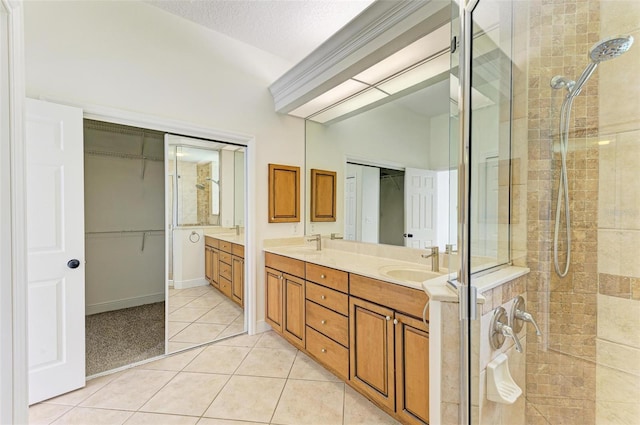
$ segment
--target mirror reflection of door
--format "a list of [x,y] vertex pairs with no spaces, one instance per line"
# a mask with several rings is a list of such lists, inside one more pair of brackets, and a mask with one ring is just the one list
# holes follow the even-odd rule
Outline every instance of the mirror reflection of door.
[[168,290],[167,351],[171,353],[240,333],[245,332],[244,295],[244,249],[245,147],[226,143],[193,139],[180,136],[165,135],[166,160],[165,165],[168,192],[166,205],[168,234],[166,251],[168,267],[166,271]]

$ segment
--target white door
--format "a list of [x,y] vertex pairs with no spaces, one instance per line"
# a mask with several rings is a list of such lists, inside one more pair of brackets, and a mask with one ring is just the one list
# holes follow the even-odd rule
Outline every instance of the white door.
[[356,240],[357,218],[357,179],[355,175],[349,176],[345,179],[345,219],[344,240]]
[[29,404],[35,403],[84,386],[85,382],[85,356],[84,235],[83,148],[82,110],[40,101],[26,99],[26,118],[28,273]]
[[410,168],[405,168],[405,246],[413,248],[417,248],[421,249],[435,245],[437,233],[436,234],[437,182],[437,173],[434,171]]

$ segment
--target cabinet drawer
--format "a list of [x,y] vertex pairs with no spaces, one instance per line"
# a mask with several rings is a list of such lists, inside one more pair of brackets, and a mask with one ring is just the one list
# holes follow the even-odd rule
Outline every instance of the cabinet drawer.
[[231,254],[227,252],[220,251],[220,255],[219,257],[220,261],[225,262],[223,263],[231,264]]
[[348,347],[349,342],[348,327],[348,318],[326,308],[307,300],[306,303],[306,324],[344,346]]
[[267,252],[265,254],[265,265],[270,268],[284,272],[294,276],[303,277],[304,279],[305,267],[303,261],[279,255]]
[[348,292],[348,273],[343,271],[337,270],[322,266],[316,265],[317,264],[306,263],[306,279],[308,280],[337,290],[346,293]]
[[217,248],[219,247],[219,240],[209,236],[205,236],[205,245],[210,247]]
[[232,276],[232,270],[231,265],[226,263],[220,262],[220,269],[219,273],[222,278],[226,278],[227,280],[231,280]]
[[227,241],[220,240],[219,244],[219,248],[223,251],[230,253],[231,253],[232,243]]
[[220,288],[221,292],[225,294],[227,297],[231,297],[232,290],[232,286],[231,281],[221,276],[220,281]]
[[424,307],[428,299],[428,297],[424,291],[374,279],[355,274],[351,274],[350,279],[350,295],[385,306],[397,311],[405,313],[417,318],[421,318]]
[[242,245],[236,244],[232,244],[232,248],[231,251],[233,255],[244,258],[244,246]]
[[306,298],[312,301],[323,306],[336,311],[344,315],[348,315],[349,309],[349,303],[347,295],[325,287],[309,282],[307,282],[306,291]]
[[348,381],[349,369],[349,350],[310,327],[307,327],[306,338],[306,348],[309,354],[315,358],[321,363],[325,365],[343,379]]

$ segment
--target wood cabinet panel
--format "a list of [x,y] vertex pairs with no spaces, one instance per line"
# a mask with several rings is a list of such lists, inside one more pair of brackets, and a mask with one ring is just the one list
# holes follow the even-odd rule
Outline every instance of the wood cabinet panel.
[[269,223],[286,222],[300,222],[300,167],[274,164],[269,164],[268,186],[269,186]]
[[349,324],[348,317],[339,314],[333,311],[307,300],[306,303],[306,324],[311,327],[346,347],[349,347]]
[[311,191],[310,214],[310,221],[315,222],[331,222],[336,221],[336,201],[337,173],[334,171],[311,169]]
[[282,333],[283,315],[283,290],[284,276],[280,271],[269,268],[265,268],[265,321],[275,330]]
[[232,287],[231,296],[232,300],[242,307],[244,306],[244,259],[240,257],[234,256],[232,258],[232,281]]
[[205,246],[208,246],[214,248],[219,248],[219,240],[215,238],[209,236],[205,236]]
[[396,412],[402,419],[403,424],[421,425],[428,422],[429,418],[429,336],[428,329],[422,321],[397,313],[396,317],[397,323],[395,328],[396,344],[395,350],[396,358],[396,380],[397,384],[396,405]]
[[211,253],[212,249],[211,247],[205,245],[205,277],[208,282],[211,283],[212,275],[212,257]]
[[232,285],[231,281],[226,278],[222,276],[220,278],[220,291],[228,297],[231,298],[231,289]]
[[348,315],[349,311],[349,299],[347,295],[329,288],[307,281],[306,286],[306,298],[316,303],[328,308],[336,311],[344,315]]
[[265,255],[265,265],[270,268],[277,270],[296,276],[303,278],[305,277],[305,262],[295,259],[266,252]]
[[229,253],[231,253],[232,249],[232,243],[227,241],[221,240],[219,240],[219,246],[220,250]]
[[231,264],[231,259],[232,255],[230,253],[220,250],[220,261],[225,262],[223,263]]
[[232,246],[231,251],[232,255],[243,258],[244,260],[244,246],[242,245],[236,244],[232,244]]
[[423,310],[428,298],[424,291],[390,283],[354,274],[350,274],[350,295],[367,300],[389,307],[394,310],[408,314],[418,318],[422,316]]
[[350,380],[352,385],[382,405],[392,410],[395,408],[394,340],[393,310],[350,296]]
[[283,304],[284,308],[283,327],[283,335],[299,348],[304,349],[305,343],[305,283],[303,279],[286,274],[284,274],[284,284],[283,288],[284,294]]
[[349,288],[349,274],[346,272],[310,263],[306,263],[305,270],[307,280],[335,289],[342,292],[347,293]]
[[349,350],[336,342],[316,331],[312,327],[307,327],[307,332],[306,349],[308,353],[329,369],[335,372],[338,376],[346,381],[349,379]]
[[232,272],[231,265],[225,262],[220,261],[219,263],[220,271],[220,277],[226,279],[230,281],[232,278]]
[[210,250],[211,274],[211,283],[215,288],[220,289],[220,280],[219,253],[220,253],[218,248],[213,248]]

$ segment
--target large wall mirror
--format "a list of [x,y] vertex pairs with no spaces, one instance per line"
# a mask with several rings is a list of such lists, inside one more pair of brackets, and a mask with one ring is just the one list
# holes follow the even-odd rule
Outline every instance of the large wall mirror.
[[218,288],[210,285],[205,272],[205,240],[207,236],[232,241],[234,245],[244,247],[245,207],[246,188],[245,183],[245,147],[231,144],[193,139],[179,136],[167,135],[165,140],[166,158],[166,208],[167,226],[170,230],[167,242],[167,277],[168,287],[167,332],[169,353],[188,348],[245,331],[245,315],[242,306],[234,302]]
[[[325,111],[306,120],[306,175],[307,193],[311,193],[310,174],[312,169],[337,171],[337,216],[335,222],[311,222],[308,201],[306,207],[306,234],[340,234],[346,240],[424,249],[434,246],[455,251],[457,243],[458,130],[457,125],[457,64],[451,65],[449,45],[451,22],[444,22],[425,38],[442,43],[443,49],[431,48],[432,55],[421,58],[410,67],[372,88],[384,92],[376,101],[358,109],[345,108],[349,101],[343,101],[341,114]],[[480,195],[472,201],[472,228],[479,233],[472,235],[474,245],[472,250],[474,271],[508,262],[508,250],[502,249],[501,241],[508,241],[508,225],[499,227],[499,211],[509,211],[508,187],[497,170],[504,165],[502,150],[508,142],[508,133],[494,121],[475,136],[482,141],[482,156],[476,157],[472,170],[472,179]],[[489,31],[477,31],[475,42],[484,48],[475,60],[486,64],[477,73],[473,87],[474,113],[479,117],[502,117],[510,105],[489,77],[494,58],[504,56],[495,40],[497,27]]]

